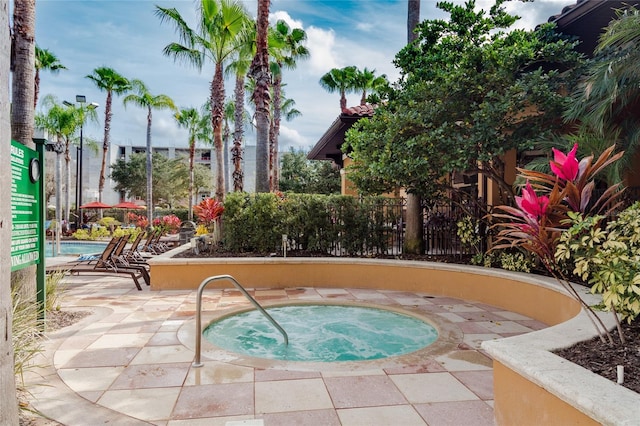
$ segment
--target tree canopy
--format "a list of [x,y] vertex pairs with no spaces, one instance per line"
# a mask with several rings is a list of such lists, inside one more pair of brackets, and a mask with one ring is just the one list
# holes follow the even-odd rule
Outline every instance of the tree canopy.
[[[153,204],[174,207],[187,204],[189,189],[189,177],[190,173],[188,163],[182,158],[170,159],[158,153],[153,153]],[[144,153],[130,155],[129,160],[119,159],[111,166],[111,177],[115,183],[114,190],[119,191],[124,191],[128,197],[144,198],[146,194],[146,157]],[[195,190],[210,189],[212,180],[212,172],[203,165],[198,164],[194,165],[194,181],[193,185]]]
[[303,150],[296,150],[290,147],[290,150],[282,156],[282,161],[280,183],[280,189],[283,191],[289,191],[297,193],[336,194],[340,194],[340,177],[339,170],[333,167],[331,161],[312,161],[307,159],[306,154]]
[[438,3],[439,8],[451,15],[449,20],[426,20],[417,27],[418,38],[396,54],[395,64],[401,69],[402,77],[389,94],[389,101],[377,108],[373,118],[359,121],[348,133],[344,148],[354,160],[350,177],[364,193],[380,193],[401,187],[427,198],[434,196],[443,177],[454,171],[481,170],[499,182],[508,193],[512,189],[504,183],[499,158],[510,149],[529,149],[562,126],[561,116],[567,101],[562,94],[572,80],[571,72],[581,61],[581,56],[573,50],[574,43],[555,33],[553,24],[544,24],[533,30],[507,30],[518,18],[505,12],[500,0],[488,12],[475,10],[475,1],[469,0],[463,6],[447,2]]

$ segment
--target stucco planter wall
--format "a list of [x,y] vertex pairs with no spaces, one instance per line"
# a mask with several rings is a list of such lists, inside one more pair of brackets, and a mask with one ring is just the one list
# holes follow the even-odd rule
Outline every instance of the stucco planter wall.
[[[551,425],[584,424],[640,425],[640,395],[616,384],[551,353],[554,349],[565,347],[597,335],[579,304],[553,280],[531,275],[470,266],[427,262],[340,258],[173,258],[179,251],[188,250],[188,246],[172,250],[151,260],[152,290],[195,289],[205,278],[216,275],[232,275],[244,286],[250,288],[323,287],[368,288],[415,291],[483,302],[531,317],[550,325],[547,329],[524,335],[483,343],[483,348],[494,358],[494,389],[496,422],[501,425]],[[580,288],[589,302],[596,302],[597,298]],[[601,315],[612,328],[614,319],[608,314]],[[229,286],[223,280],[219,286]]]

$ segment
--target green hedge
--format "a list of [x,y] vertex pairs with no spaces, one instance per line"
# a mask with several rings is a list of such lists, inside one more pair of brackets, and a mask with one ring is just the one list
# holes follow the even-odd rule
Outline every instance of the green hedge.
[[369,197],[360,199],[348,196],[298,194],[288,193],[282,196],[270,193],[260,194],[233,193],[227,195],[224,205],[225,209],[223,216],[223,247],[229,251],[269,253],[282,251],[282,235],[287,234],[291,249],[308,251],[327,254],[348,255],[370,254],[386,252],[391,239],[390,235],[399,221],[401,208],[395,206],[393,200],[377,197]]

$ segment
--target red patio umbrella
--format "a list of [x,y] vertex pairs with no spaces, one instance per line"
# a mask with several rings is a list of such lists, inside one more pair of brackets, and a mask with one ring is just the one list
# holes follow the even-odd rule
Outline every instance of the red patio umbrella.
[[106,209],[111,208],[111,206],[107,204],[98,201],[94,201],[80,206],[79,208],[82,209]]
[[145,207],[128,201],[124,201],[110,207],[118,209],[145,209]]

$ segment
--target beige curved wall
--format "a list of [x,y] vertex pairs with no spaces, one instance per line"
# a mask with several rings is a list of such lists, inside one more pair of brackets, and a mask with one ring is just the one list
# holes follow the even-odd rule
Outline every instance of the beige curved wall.
[[[233,258],[199,259],[162,258],[158,257],[151,261],[152,290],[181,289],[196,289],[202,281],[208,277],[218,275],[231,275],[247,288],[325,287],[344,288],[368,288],[425,292],[434,295],[441,295],[483,302],[525,315],[551,325],[565,321],[575,316],[580,310],[579,303],[556,290],[542,280],[523,274],[516,274],[484,268],[426,262],[355,259],[297,258]],[[228,287],[230,283],[216,282],[209,287]]]

